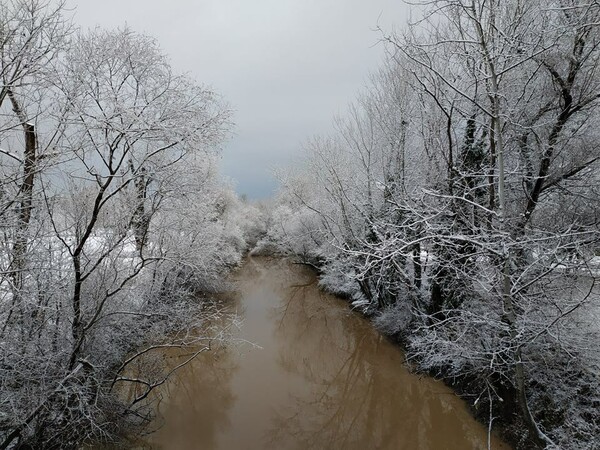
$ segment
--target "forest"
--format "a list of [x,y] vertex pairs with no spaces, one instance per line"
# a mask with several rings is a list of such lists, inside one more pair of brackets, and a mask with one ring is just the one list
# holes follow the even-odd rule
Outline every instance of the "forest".
[[[419,17],[397,31],[377,30],[387,55],[345,113],[336,118],[330,132],[305,141],[299,161],[277,173],[281,188],[272,200],[259,206],[240,199],[218,170],[219,153],[234,129],[232,108],[217,92],[176,71],[154,39],[126,28],[79,30],[70,17],[63,0],[3,0],[0,7],[0,448],[78,448],[83,442],[112,442],[151,421],[148,399],[178,369],[228,336],[215,319],[223,313],[214,300],[229,272],[241,263],[245,254],[289,257],[318,270],[321,288],[344,298],[405,349],[410,368],[442,378],[472,405],[477,417],[491,429],[498,426],[516,448],[597,448],[600,427],[600,288],[595,284],[600,272],[600,3],[596,0],[430,0],[419,3]],[[167,349],[193,349],[177,367],[170,366],[162,356]]]
[[518,448],[596,448],[600,434],[600,292],[595,284],[600,271],[599,195],[600,3],[583,0],[433,0],[420,3],[424,14],[397,33],[380,30],[387,58],[330,133],[305,141],[303,156],[293,168],[279,172],[282,187],[270,218],[267,235],[253,252],[293,255],[320,270],[322,288],[348,298],[356,308],[372,318],[374,325],[403,344],[409,361],[416,369],[445,379],[467,397],[486,424],[501,423]]
[[[218,313],[210,301],[210,293],[217,290],[225,272],[239,262],[252,226],[253,208],[243,204],[215,171],[219,148],[232,130],[231,109],[217,93],[174,71],[155,40],[127,29],[78,31],[61,2],[11,0],[0,5],[1,78],[0,109],[0,372],[0,448],[73,448],[91,438],[103,441],[147,422],[144,401],[153,389],[162,384],[170,372],[160,357],[160,349],[191,346],[202,340],[193,330]],[[124,400],[121,394],[134,386],[135,397]],[[219,329],[210,338],[219,340]]]

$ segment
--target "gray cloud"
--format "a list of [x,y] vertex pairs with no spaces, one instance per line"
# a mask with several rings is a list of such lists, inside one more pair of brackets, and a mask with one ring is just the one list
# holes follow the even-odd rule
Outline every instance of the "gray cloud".
[[106,0],[99,2],[70,0],[68,5],[76,7],[75,22],[84,27],[117,27],[126,24],[134,30],[154,36],[171,59],[176,70],[187,72],[199,81],[211,86],[223,95],[235,111],[236,135],[224,148],[222,164],[224,174],[237,180],[237,189],[251,198],[269,197],[276,185],[270,174],[271,167],[288,163],[300,150],[302,139],[330,129],[333,115],[342,111],[364,84],[369,72],[376,68],[383,52],[382,46],[377,44],[380,35],[373,30],[378,23],[389,30],[393,23],[404,24],[408,15],[408,7],[399,0],[200,0],[143,1],[139,0]]

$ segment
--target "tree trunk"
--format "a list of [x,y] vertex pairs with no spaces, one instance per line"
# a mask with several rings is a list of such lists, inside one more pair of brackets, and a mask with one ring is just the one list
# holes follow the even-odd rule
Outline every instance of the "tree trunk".
[[15,113],[21,122],[24,131],[25,145],[23,163],[22,183],[19,187],[18,197],[20,201],[17,208],[17,223],[11,255],[12,259],[8,274],[12,284],[12,292],[13,296],[11,308],[3,329],[3,333],[10,322],[15,309],[20,306],[23,286],[23,273],[26,263],[26,255],[28,243],[28,230],[32,214],[33,194],[37,161],[37,137],[34,125],[27,122],[25,114],[12,91],[8,88],[6,92],[10,99]]

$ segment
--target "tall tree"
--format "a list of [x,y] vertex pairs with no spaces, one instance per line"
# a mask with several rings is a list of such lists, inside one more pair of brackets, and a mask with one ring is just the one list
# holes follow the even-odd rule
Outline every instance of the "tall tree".
[[[4,266],[0,278],[0,449],[20,446],[73,448],[89,437],[114,437],[121,425],[139,422],[144,399],[171,373],[160,356],[161,349],[201,344],[191,331],[200,327],[205,317],[218,313],[205,302],[200,306],[197,291],[214,287],[220,274],[238,261],[244,246],[244,229],[224,225],[225,216],[241,204],[221,201],[231,195],[214,170],[217,150],[230,129],[230,111],[216,93],[173,71],[154,39],[127,30],[74,32],[64,14],[64,3],[17,0],[1,4],[2,73],[0,151],[2,172],[0,217],[3,233],[0,260]],[[120,395],[123,384],[135,386],[138,394],[130,403]],[[145,367],[136,377],[129,376],[133,366]],[[205,340],[194,354],[205,349]]]

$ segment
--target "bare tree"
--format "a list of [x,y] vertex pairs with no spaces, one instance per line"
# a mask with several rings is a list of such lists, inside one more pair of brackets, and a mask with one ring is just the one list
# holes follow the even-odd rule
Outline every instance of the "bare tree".
[[[595,254],[599,238],[596,188],[598,152],[592,143],[598,138],[598,4],[580,1],[520,1],[436,0],[420,3],[425,14],[402,35],[383,35],[389,46],[386,70],[333,138],[312,142],[309,171],[288,179],[288,193],[303,209],[287,213],[283,227],[294,232],[309,210],[316,218],[307,234],[316,238],[306,251],[321,255],[326,286],[350,296],[368,312],[383,315],[379,321],[388,332],[399,333],[406,341],[410,354],[425,369],[469,380],[473,393],[490,407],[490,416],[501,415],[506,421],[520,420],[524,431],[518,438],[526,446],[587,446],[597,427],[584,423],[592,408],[584,400],[569,408],[552,399],[566,396],[551,378],[569,377],[578,380],[564,388],[574,396],[580,388],[598,394],[598,384],[590,374],[597,359],[585,343],[599,333],[592,318],[597,310]],[[549,406],[560,411],[562,419],[544,413]],[[293,235],[280,240],[284,247],[295,240]]]
[[[225,270],[238,262],[245,245],[245,227],[227,224],[228,216],[237,221],[234,210],[240,206],[214,170],[217,150],[230,128],[230,112],[218,95],[185,76],[175,75],[157,44],[150,38],[126,30],[71,33],[62,3],[13,1],[2,5],[2,100],[8,99],[13,110],[5,115],[0,138],[7,148],[2,148],[3,170],[1,219],[4,231],[0,309],[1,338],[0,389],[0,449],[23,445],[74,447],[90,437],[113,438],[125,425],[143,422],[143,400],[172,373],[161,357],[164,348],[195,346],[197,355],[219,336],[218,330],[206,330],[206,335],[197,335],[206,318],[219,314],[208,299],[198,300],[199,292],[214,289]],[[126,384],[144,387],[132,402],[122,396]],[[133,366],[145,368],[132,377]],[[20,143],[25,150],[14,151]]]
[[4,114],[2,126],[4,141],[9,147],[0,151],[3,158],[8,158],[9,167],[0,186],[2,201],[0,208],[0,218],[9,223],[14,234],[10,241],[10,261],[6,273],[11,288],[12,304],[6,321],[13,319],[15,310],[24,313],[20,298],[23,287],[23,272],[26,266],[26,256],[29,240],[36,176],[46,163],[41,161],[47,154],[47,142],[39,142],[36,126],[40,107],[35,100],[43,84],[47,82],[47,76],[69,32],[69,27],[61,13],[63,5],[40,1],[27,2],[15,0],[2,5],[0,12],[2,32],[0,36],[2,87],[0,91],[0,110],[7,110],[9,102],[11,111]]

